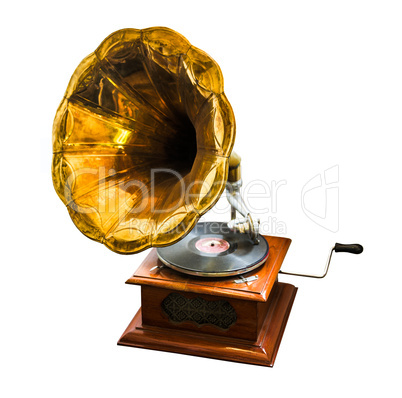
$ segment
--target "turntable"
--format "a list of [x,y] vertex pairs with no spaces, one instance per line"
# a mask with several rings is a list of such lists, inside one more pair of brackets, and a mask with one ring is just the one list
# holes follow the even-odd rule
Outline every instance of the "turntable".
[[[216,358],[268,366],[273,365],[297,290],[295,286],[278,281],[278,274],[290,244],[290,239],[259,235],[259,220],[252,215],[241,196],[240,157],[232,151],[235,137],[235,121],[233,112],[223,90],[223,76],[217,63],[204,52],[191,45],[184,37],[170,29],[157,27],[142,30],[126,29],[115,32],[105,39],[97,49],[80,63],[73,75],[56,115],[53,128],[53,158],[52,173],[55,190],[66,206],[72,220],[81,232],[118,253],[129,254],[152,248],[144,261],[127,283],[141,286],[141,307],[117,344]],[[227,222],[198,222],[199,218],[215,204],[225,190],[232,210]],[[331,251],[362,252],[361,245],[336,245]]]

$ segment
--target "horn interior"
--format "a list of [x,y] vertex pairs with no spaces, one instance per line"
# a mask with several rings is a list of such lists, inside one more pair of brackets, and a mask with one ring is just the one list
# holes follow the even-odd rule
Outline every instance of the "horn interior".
[[126,29],[110,35],[94,53],[85,58],[74,73],[55,118],[53,133],[53,180],[57,193],[66,205],[73,221],[84,234],[120,253],[134,253],[151,246],[163,246],[173,243],[185,235],[195,224],[199,217],[215,203],[224,188],[227,175],[228,159],[234,142],[235,128],[233,112],[223,90],[223,78],[218,65],[208,55],[192,46],[183,36],[167,28],[151,28],[144,30]]

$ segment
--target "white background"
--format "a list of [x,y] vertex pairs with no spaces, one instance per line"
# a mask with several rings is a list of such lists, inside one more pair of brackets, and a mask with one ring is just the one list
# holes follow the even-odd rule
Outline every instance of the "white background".
[[[128,1],[8,2],[1,11],[1,189],[1,257],[0,396],[10,397],[234,396],[332,397],[345,396],[400,396],[401,352],[401,281],[400,236],[401,227],[400,150],[402,90],[402,8],[398,1],[206,1]],[[116,342],[140,305],[140,287],[123,284],[139,265],[145,254],[121,256],[84,237],[74,226],[51,184],[51,130],[55,112],[74,69],[109,33],[125,27],[143,28],[160,25],[169,27],[183,34],[191,43],[209,53],[220,64],[225,80],[225,90],[234,110],[237,123],[236,151],[243,157],[243,180],[287,181],[278,191],[277,211],[260,215],[263,223],[274,217],[286,226],[284,235],[294,240],[282,269],[300,272],[321,272],[329,250],[335,242],[362,243],[366,251],[361,255],[335,254],[329,274],[323,281],[283,276],[279,279],[295,284],[299,288],[274,369],[242,364],[117,346]],[[301,209],[301,188],[314,176],[339,165],[339,230],[333,233],[311,221]],[[325,203],[324,187],[321,197],[311,195],[307,206],[321,211]]]

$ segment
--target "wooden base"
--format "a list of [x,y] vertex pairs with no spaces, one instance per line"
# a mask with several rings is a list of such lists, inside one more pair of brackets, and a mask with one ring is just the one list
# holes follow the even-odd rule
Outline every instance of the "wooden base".
[[238,277],[218,278],[205,278],[189,276],[162,266],[154,248],[136,272],[126,283],[141,285],[141,296],[142,306],[118,342],[122,345],[166,351],[266,366],[273,366],[296,293],[297,288],[292,285],[278,282],[277,276],[290,244],[290,239],[274,237],[266,237],[270,247],[267,261],[259,268],[243,275],[244,279],[252,277],[248,283],[238,283]]
[[292,285],[278,282],[258,337],[255,343],[247,340],[180,330],[169,330],[165,328],[143,325],[141,308],[137,313],[118,342],[119,345],[123,345],[192,355],[273,367],[274,363],[296,293],[297,289]]

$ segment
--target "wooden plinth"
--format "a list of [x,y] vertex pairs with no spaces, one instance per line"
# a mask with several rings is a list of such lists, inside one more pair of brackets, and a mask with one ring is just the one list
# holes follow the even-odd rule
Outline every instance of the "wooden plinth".
[[[290,239],[274,237],[265,237],[270,245],[270,250],[267,262],[259,268],[242,276],[247,278],[258,274],[258,279],[247,284],[237,284],[233,281],[240,277],[209,279],[189,276],[167,268],[155,268],[156,264],[161,266],[156,254],[156,250],[152,250],[136,272],[126,283],[141,285],[142,306],[135,316],[118,342],[119,345],[131,346],[234,361],[267,366],[273,366],[280,343],[297,290],[293,285],[277,282],[277,275],[290,244]],[[180,299],[171,306],[177,313],[175,318],[166,306],[171,297]],[[194,313],[187,309],[202,306],[202,310]],[[214,312],[208,313],[210,307]],[[184,305],[182,312],[180,305]]]

